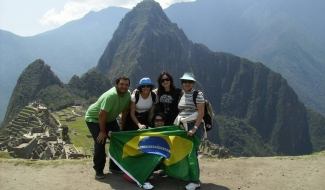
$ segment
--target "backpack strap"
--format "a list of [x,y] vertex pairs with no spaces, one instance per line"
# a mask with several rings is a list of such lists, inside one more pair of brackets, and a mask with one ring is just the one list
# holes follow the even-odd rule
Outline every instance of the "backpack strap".
[[[135,96],[135,101],[136,99],[135,104],[137,104],[139,100],[140,92],[138,91],[136,91]],[[151,97],[153,102],[155,103],[156,101],[156,94],[155,93],[151,91]]]
[[153,103],[155,103],[157,98],[155,93],[151,91],[151,96]]
[[137,104],[139,100],[139,98],[140,92],[138,91],[136,91],[135,96],[135,101],[136,99],[135,104]]
[[[196,101],[197,96],[200,91],[199,90],[195,90],[193,94],[193,101],[196,106],[197,106]],[[204,114],[207,114],[208,112],[206,104],[206,100],[204,100]]]
[[183,90],[182,89],[178,89],[177,87],[176,91],[177,89],[177,93],[179,93],[178,102],[179,103],[181,98],[184,94]]
[[199,91],[197,90],[195,90],[192,97],[193,97],[193,101],[196,106],[197,104],[196,103],[196,99]]

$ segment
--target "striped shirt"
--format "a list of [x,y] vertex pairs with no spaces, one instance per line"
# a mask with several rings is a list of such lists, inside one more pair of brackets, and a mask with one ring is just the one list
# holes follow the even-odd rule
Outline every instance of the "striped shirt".
[[[185,92],[183,96],[181,98],[179,102],[178,107],[180,111],[179,112],[179,116],[183,116],[186,117],[197,111],[199,111],[198,110],[193,100],[193,95],[195,90],[193,89],[189,92]],[[203,104],[204,102],[204,98],[202,94],[202,92],[199,92],[196,99],[196,103],[199,104]]]

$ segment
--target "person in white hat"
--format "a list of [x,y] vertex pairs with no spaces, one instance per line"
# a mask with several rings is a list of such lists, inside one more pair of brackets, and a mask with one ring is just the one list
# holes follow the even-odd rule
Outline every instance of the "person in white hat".
[[[174,122],[175,125],[179,125],[183,127],[188,132],[188,136],[196,135],[200,139],[202,138],[204,125],[202,121],[204,114],[204,102],[205,104],[204,98],[202,92],[199,92],[196,98],[196,106],[193,100],[193,95],[195,90],[194,87],[196,81],[194,77],[193,73],[186,72],[180,79],[181,83],[183,87],[184,95],[180,99],[178,106],[179,110],[179,113],[177,117]],[[200,180],[196,181],[191,181],[185,188],[189,190],[194,190],[200,187]],[[198,168],[198,173],[200,170]]]

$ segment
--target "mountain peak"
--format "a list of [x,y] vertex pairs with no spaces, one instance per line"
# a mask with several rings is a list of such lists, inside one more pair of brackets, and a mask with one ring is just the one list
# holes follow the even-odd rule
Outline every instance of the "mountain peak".
[[[227,131],[225,136],[217,130],[211,134],[211,140],[220,135],[220,142],[231,150],[236,155],[257,155],[262,156],[280,154],[286,154],[290,155],[311,153],[312,147],[308,133],[308,128],[306,118],[306,109],[284,79],[279,74],[275,73],[260,63],[254,63],[248,60],[226,53],[210,51],[205,45],[192,43],[186,36],[183,31],[170,21],[163,11],[159,4],[153,1],[142,1],[123,18],[99,61],[96,69],[106,73],[111,82],[121,75],[127,75],[131,81],[131,87],[135,87],[138,81],[143,77],[149,77],[154,80],[161,71],[167,71],[174,77],[175,85],[180,84],[178,79],[185,71],[190,71],[195,74],[197,81],[195,88],[203,91],[205,96],[214,107],[219,120],[219,131]],[[247,153],[245,148],[233,146],[233,139],[244,144],[255,144],[257,148],[251,149]],[[248,136],[237,136],[243,132],[237,132],[239,126],[241,131],[250,131]],[[293,133],[286,129],[291,129],[299,134]],[[228,121],[235,122],[234,127]],[[281,138],[284,136],[290,136],[290,138]],[[283,126],[284,121],[289,124]]]
[[57,85],[63,87],[63,85],[59,78],[51,71],[50,66],[46,64],[42,59],[37,59],[32,63],[27,66],[19,77],[16,85],[13,91],[7,110],[5,118],[4,123],[7,123],[12,120],[15,115],[24,107],[28,105],[29,102],[35,100],[36,95],[40,90],[52,85]]
[[143,1],[139,3],[129,12],[125,16],[121,21],[111,40],[107,46],[96,68],[104,73],[108,73],[111,81],[114,81],[116,77],[122,74],[129,76],[132,81],[137,80],[140,73],[142,73],[142,67],[147,67],[146,60],[152,60],[151,64],[155,64],[160,63],[156,69],[158,73],[165,69],[164,66],[168,58],[160,57],[163,55],[172,55],[179,51],[178,57],[185,55],[187,51],[184,52],[179,52],[189,48],[190,43],[183,31],[170,21],[159,4],[154,1]]

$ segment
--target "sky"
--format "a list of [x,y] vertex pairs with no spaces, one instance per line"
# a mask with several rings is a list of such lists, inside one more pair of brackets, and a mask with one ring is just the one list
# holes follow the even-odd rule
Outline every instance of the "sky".
[[[90,11],[98,11],[111,6],[122,7],[131,9],[138,3],[143,0],[0,0],[0,29],[8,31],[20,36],[32,36],[57,28],[70,21],[82,18],[86,14]],[[154,0],[159,3],[163,9],[164,9],[175,3],[182,2],[192,2],[196,0]]]

